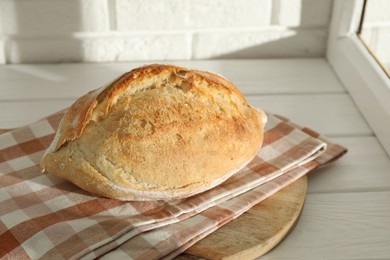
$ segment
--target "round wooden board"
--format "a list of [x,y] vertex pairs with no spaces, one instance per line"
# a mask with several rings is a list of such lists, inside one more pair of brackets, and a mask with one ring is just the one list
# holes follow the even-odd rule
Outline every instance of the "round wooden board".
[[253,259],[261,256],[268,252],[273,248],[284,238],[285,238],[294,227],[302,211],[306,195],[307,187],[307,177],[306,175],[258,204],[242,215],[238,218],[230,222],[208,236],[196,243],[182,254],[175,259],[186,260],[202,258],[203,259]]
[[[236,219],[230,222],[208,236],[196,243],[182,254],[175,258],[178,260],[191,260],[200,258],[205,259],[253,259],[261,256],[268,252],[278,244],[293,228],[298,219],[303,208],[307,190],[307,176],[304,176],[278,192],[256,205]],[[0,129],[0,134],[8,131],[11,129]]]

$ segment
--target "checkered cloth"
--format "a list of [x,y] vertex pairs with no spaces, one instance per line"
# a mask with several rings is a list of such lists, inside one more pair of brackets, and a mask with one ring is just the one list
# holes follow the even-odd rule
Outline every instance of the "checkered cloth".
[[253,206],[310,171],[337,159],[347,151],[344,147],[328,142],[314,131],[295,125],[284,118],[268,115],[269,119],[266,126],[264,143],[260,152],[244,169],[222,184],[208,191],[185,199],[172,201],[134,202],[127,202],[97,197],[62,179],[50,174],[41,174],[38,165],[43,154],[51,142],[64,111],[62,111],[34,123],[0,135],[0,258],[24,259],[29,258],[36,259],[79,258],[92,259],[97,257],[108,259],[123,257],[141,259],[173,258],[204,237],[249,209]]

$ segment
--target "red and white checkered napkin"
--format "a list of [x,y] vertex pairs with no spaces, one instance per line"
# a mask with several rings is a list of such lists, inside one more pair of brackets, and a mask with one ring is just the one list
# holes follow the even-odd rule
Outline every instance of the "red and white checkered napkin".
[[51,259],[56,258],[95,258],[130,257],[136,259],[171,258],[179,254],[194,243],[241,214],[257,203],[279,190],[313,169],[336,159],[346,152],[345,148],[325,141],[314,131],[296,126],[284,119],[270,115],[266,128],[264,144],[258,155],[240,172],[221,185],[213,189],[186,199],[173,201],[137,202],[126,202],[96,197],[86,192],[69,182],[49,174],[41,175],[38,165],[41,157],[53,138],[58,124],[64,113],[59,112],[35,123],[0,135],[0,258],[7,257],[16,259],[33,258]]

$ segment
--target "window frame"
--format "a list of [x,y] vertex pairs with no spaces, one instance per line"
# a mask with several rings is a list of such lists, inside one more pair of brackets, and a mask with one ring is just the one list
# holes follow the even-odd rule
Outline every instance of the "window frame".
[[328,41],[327,58],[333,69],[349,93],[351,97],[381,143],[389,156],[390,154],[390,80],[386,73],[376,59],[366,47],[358,34],[364,5],[364,0],[338,0],[333,2],[333,9]]

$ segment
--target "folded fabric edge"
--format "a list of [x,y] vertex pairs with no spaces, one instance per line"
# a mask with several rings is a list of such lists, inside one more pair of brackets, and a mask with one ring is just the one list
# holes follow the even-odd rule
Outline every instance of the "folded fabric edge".
[[347,153],[348,153],[348,149],[345,147],[339,144],[335,143],[332,142],[330,138],[308,127],[304,127],[294,122],[293,122],[288,118],[278,114],[272,114],[273,116],[297,129],[298,129],[312,137],[320,140],[328,144],[327,153],[324,154],[324,156],[318,158],[320,163],[321,164],[317,167],[323,167],[335,161],[336,161],[342,157]]
[[[179,239],[177,242],[178,247],[168,252],[161,252],[161,248],[168,248],[172,245],[168,242],[165,242],[165,238],[156,244],[159,248],[150,247],[150,252],[159,252],[164,254],[157,256],[156,259],[165,257],[169,259],[183,252],[199,240],[215,231],[232,220],[235,219],[257,204],[286,186],[304,175],[310,169],[302,168],[287,176],[288,175],[283,175],[275,179],[274,181],[282,179],[289,179],[289,181],[280,181],[284,184],[281,186],[275,185],[272,181],[265,184],[252,190],[231,199],[240,202],[240,196],[252,197],[253,200],[242,208],[237,212],[233,209],[229,209],[229,205],[223,206],[222,209],[226,208],[228,213],[223,214],[227,214],[231,213],[231,215],[226,215],[223,221],[221,222],[214,220],[210,220],[211,225],[206,228],[203,232],[192,237],[188,237],[184,240]],[[107,252],[106,256],[110,259],[109,256],[116,254],[115,250],[119,250],[123,253],[129,254],[129,257],[137,257],[131,255],[132,251],[125,247],[132,244],[130,239],[113,251]],[[165,226],[148,232],[153,233],[158,237],[162,234],[167,233],[166,229],[176,229],[171,226],[178,225],[183,225],[183,223],[177,223],[170,226]],[[213,207],[207,209],[207,215],[212,215],[215,213],[209,213],[211,212],[220,210],[217,204],[217,208]],[[250,193],[262,194],[256,198]],[[182,222],[191,222],[191,219],[187,219]],[[143,255],[148,255],[148,251],[145,251]],[[192,232],[184,232],[181,233],[189,234]],[[142,236],[145,234],[140,234],[137,236]],[[177,234],[173,234],[173,236],[177,236]],[[159,244],[161,243],[166,243],[163,245]],[[313,168],[313,165],[309,166]],[[131,239],[137,239],[135,237]],[[260,190],[265,190],[264,192]]]

